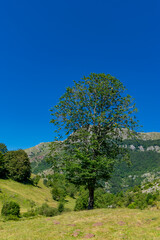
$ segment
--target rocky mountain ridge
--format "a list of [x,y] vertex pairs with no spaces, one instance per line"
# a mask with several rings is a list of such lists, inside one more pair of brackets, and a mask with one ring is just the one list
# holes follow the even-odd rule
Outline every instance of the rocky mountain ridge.
[[[44,159],[49,152],[49,150],[50,142],[43,142],[33,147],[26,149],[25,150],[25,151],[28,155],[31,162],[31,163],[35,161],[40,161],[44,160]],[[160,132],[151,132],[143,133],[145,132],[140,132],[138,133],[139,137],[139,140],[145,141],[149,141],[149,140],[153,141],[156,140],[160,140]],[[134,150],[137,149],[137,150],[141,151],[155,151],[159,153],[160,151],[160,145],[151,145],[146,148],[145,150],[143,145],[138,146],[138,149],[136,148],[137,147],[133,144],[127,145],[129,144],[123,146],[128,147],[132,150]],[[133,141],[131,140],[130,140],[131,142]]]

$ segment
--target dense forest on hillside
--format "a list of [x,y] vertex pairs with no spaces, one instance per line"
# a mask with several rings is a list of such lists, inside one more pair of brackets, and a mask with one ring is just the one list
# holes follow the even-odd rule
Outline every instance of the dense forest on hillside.
[[144,140],[140,139],[134,140],[129,139],[123,141],[125,148],[126,146],[129,150],[130,156],[130,160],[131,164],[129,165],[123,162],[119,165],[115,167],[115,170],[110,181],[109,182],[109,187],[110,191],[115,193],[116,192],[123,190],[125,190],[136,185],[139,185],[145,181],[150,181],[150,179],[157,178],[160,174],[160,139],[156,140]]

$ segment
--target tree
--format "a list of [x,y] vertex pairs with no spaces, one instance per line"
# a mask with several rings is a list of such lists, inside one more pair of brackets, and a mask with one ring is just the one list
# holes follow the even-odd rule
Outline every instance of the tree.
[[8,151],[6,145],[4,143],[0,143],[0,151],[3,155],[4,154]]
[[[58,104],[54,106],[51,110],[53,118],[51,121],[56,127],[56,131],[58,135],[55,142],[53,142],[51,149],[52,162],[54,171],[63,171],[69,181],[77,185],[85,185],[89,191],[89,196],[88,209],[92,209],[94,205],[94,191],[101,181],[108,181],[112,174],[114,165],[122,160],[128,160],[129,158],[127,149],[124,148],[122,143],[123,137],[135,137],[135,129],[138,125],[134,114],[137,110],[131,96],[125,94],[126,89],[120,81],[110,75],[92,73],[88,77],[84,77],[80,82],[74,82],[74,87],[68,87],[65,92],[61,97]],[[65,132],[68,137],[63,143],[59,141]]]
[[7,173],[7,177],[12,179],[16,181],[22,182],[26,182],[30,178],[31,172],[31,168],[29,159],[27,153],[23,150],[18,150],[16,151],[9,151],[5,154],[4,158],[5,166]]

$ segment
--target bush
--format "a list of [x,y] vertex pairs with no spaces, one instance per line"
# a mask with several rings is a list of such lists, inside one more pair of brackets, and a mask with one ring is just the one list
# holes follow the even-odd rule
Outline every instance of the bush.
[[51,191],[52,197],[55,201],[63,201],[66,195],[65,189],[64,188],[55,186]]
[[40,215],[43,215],[47,217],[50,217],[58,215],[58,210],[55,208],[53,208],[47,205],[49,204],[45,203],[41,205],[41,207],[37,209],[37,213]]
[[76,202],[75,206],[74,211],[77,211],[84,210],[88,208],[88,198],[89,196],[88,191],[83,189],[82,191],[81,189],[79,196],[76,200]]
[[66,185],[66,189],[67,195],[69,195],[71,198],[75,198],[75,194],[77,193],[77,189],[75,185],[71,183],[67,183]]
[[127,206],[129,207],[127,208],[132,209],[136,209],[137,207],[135,203],[136,202],[133,202]]
[[95,190],[95,197],[94,204],[94,208],[102,208],[113,207],[114,205],[114,195],[110,193],[106,193],[104,189],[100,188],[99,188]]
[[20,207],[18,203],[12,201],[4,203],[1,211],[1,215],[4,216],[14,216],[19,217],[20,215]]
[[64,203],[60,202],[58,206],[58,210],[61,214],[64,210]]
[[37,215],[37,212],[33,209],[28,210],[27,212],[23,213],[23,217],[27,217],[25,218],[29,217],[32,217]]

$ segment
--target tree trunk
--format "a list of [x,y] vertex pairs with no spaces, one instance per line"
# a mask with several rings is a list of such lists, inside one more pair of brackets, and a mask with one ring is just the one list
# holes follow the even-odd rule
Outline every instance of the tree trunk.
[[88,206],[88,210],[89,210],[93,209],[94,205],[94,187],[89,187],[89,197]]

